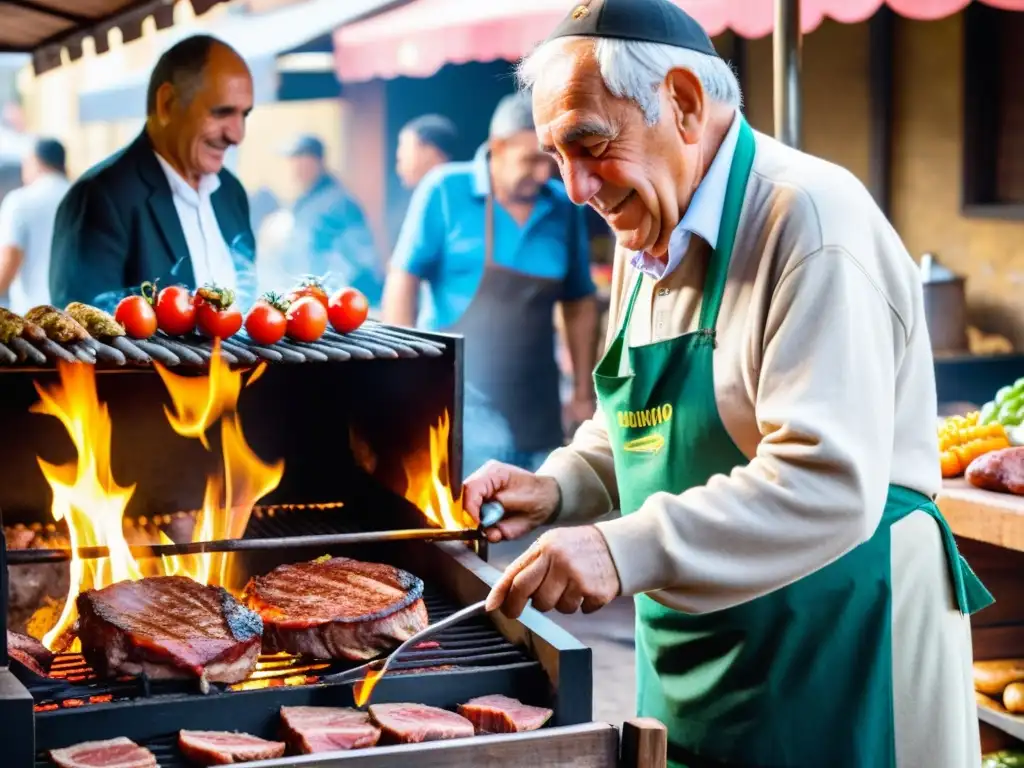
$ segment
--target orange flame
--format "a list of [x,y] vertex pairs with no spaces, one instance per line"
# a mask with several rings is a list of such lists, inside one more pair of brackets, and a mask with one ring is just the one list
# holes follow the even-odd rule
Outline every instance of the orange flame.
[[379,669],[369,668],[365,678],[356,682],[353,690],[355,703],[357,707],[361,708],[368,702],[373,691],[384,674],[383,664]]
[[[70,566],[70,587],[62,612],[56,623],[43,637],[43,644],[52,649],[55,642],[77,619],[76,598],[82,591],[106,586],[117,581],[141,578],[141,572],[124,539],[122,523],[125,510],[134,491],[134,486],[122,487],[114,480],[111,467],[111,446],[112,426],[107,407],[98,401],[93,366],[58,362],[60,383],[50,387],[35,385],[41,400],[29,408],[31,412],[54,416],[60,420],[71,438],[77,453],[77,461],[59,467],[37,458],[39,465],[53,492],[52,515],[56,521],[64,520],[67,525],[72,556]],[[109,547],[110,557],[98,559],[82,559],[75,554],[79,547]]]
[[[35,384],[41,400],[31,406],[31,412],[56,416],[65,427],[77,452],[77,461],[59,467],[38,458],[39,465],[53,493],[52,514],[56,521],[66,521],[72,553],[68,594],[59,618],[43,637],[43,644],[52,650],[65,641],[77,617],[76,599],[81,592],[152,575],[184,574],[201,583],[229,587],[229,557],[224,553],[174,556],[138,561],[132,556],[123,527],[124,514],[136,486],[118,486],[113,477],[111,467],[112,425],[107,408],[98,399],[93,365],[59,363],[60,383],[49,387]],[[251,450],[244,437],[236,406],[242,387],[242,373],[231,369],[223,362],[216,344],[207,376],[177,376],[156,365],[171,395],[176,413],[165,408],[170,424],[178,434],[199,440],[209,450],[205,432],[220,419],[223,471],[208,477],[203,504],[192,535],[193,542],[242,537],[254,504],[277,487],[283,477],[284,462],[266,464]],[[108,547],[109,557],[85,560],[74,553],[82,547]],[[168,545],[171,541],[161,530],[158,542]],[[77,650],[76,644],[63,650]]]
[[431,523],[438,527],[449,530],[461,530],[473,527],[475,523],[470,515],[463,510],[461,497],[455,500],[451,490],[450,471],[448,460],[448,443],[450,428],[450,418],[446,409],[435,426],[430,427],[429,438],[429,451],[416,453],[406,461],[404,467],[407,480],[405,498],[417,507]]

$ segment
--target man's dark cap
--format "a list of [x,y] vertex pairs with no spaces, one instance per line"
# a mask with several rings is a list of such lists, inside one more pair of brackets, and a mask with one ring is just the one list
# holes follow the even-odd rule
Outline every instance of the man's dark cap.
[[47,167],[62,173],[66,173],[66,152],[64,147],[58,140],[51,138],[40,138],[36,143],[33,152],[38,161]]
[[291,145],[285,149],[284,154],[289,157],[309,156],[322,160],[324,159],[325,153],[323,142],[316,136],[309,134],[305,134],[297,137]]
[[710,37],[697,21],[670,0],[580,0],[549,37],[547,41],[570,36],[584,36],[656,43],[689,49],[712,56],[718,56]]

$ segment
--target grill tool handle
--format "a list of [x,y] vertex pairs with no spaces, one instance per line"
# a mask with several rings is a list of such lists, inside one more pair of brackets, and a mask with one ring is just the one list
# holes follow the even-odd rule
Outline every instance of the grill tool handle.
[[502,520],[505,514],[505,510],[502,504],[497,501],[489,501],[481,504],[480,515],[480,528],[484,529],[492,527]]
[[[480,601],[430,625],[414,635],[404,642],[383,660],[383,665],[380,669],[382,676],[392,662],[402,653],[456,624],[475,618],[484,614],[486,601]],[[364,678],[371,669],[380,665],[381,660],[377,659],[349,670],[320,678],[322,683],[334,683],[355,682]]]

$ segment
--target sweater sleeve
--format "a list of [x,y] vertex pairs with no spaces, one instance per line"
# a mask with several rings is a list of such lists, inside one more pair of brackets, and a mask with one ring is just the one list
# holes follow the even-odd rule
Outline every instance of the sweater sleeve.
[[831,246],[804,258],[784,274],[774,292],[763,334],[761,368],[756,374],[755,412],[761,439],[750,462],[677,495],[661,492],[651,495],[635,514],[598,524],[609,546],[625,595],[644,593],[674,609],[693,614],[711,612],[749,601],[796,581],[829,564],[870,537],[880,522],[889,483],[894,427],[895,375],[906,344],[906,328],[879,289],[848,251]]

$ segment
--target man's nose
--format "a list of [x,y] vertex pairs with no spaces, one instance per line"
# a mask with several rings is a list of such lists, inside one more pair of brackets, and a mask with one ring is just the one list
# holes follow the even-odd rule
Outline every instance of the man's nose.
[[244,118],[230,120],[225,130],[225,135],[228,141],[232,144],[240,144],[244,138],[245,134],[245,122]]
[[562,177],[568,195],[573,202],[578,205],[583,205],[589,202],[601,188],[602,184],[600,177],[590,171],[583,163],[570,161],[563,164],[562,169]]

